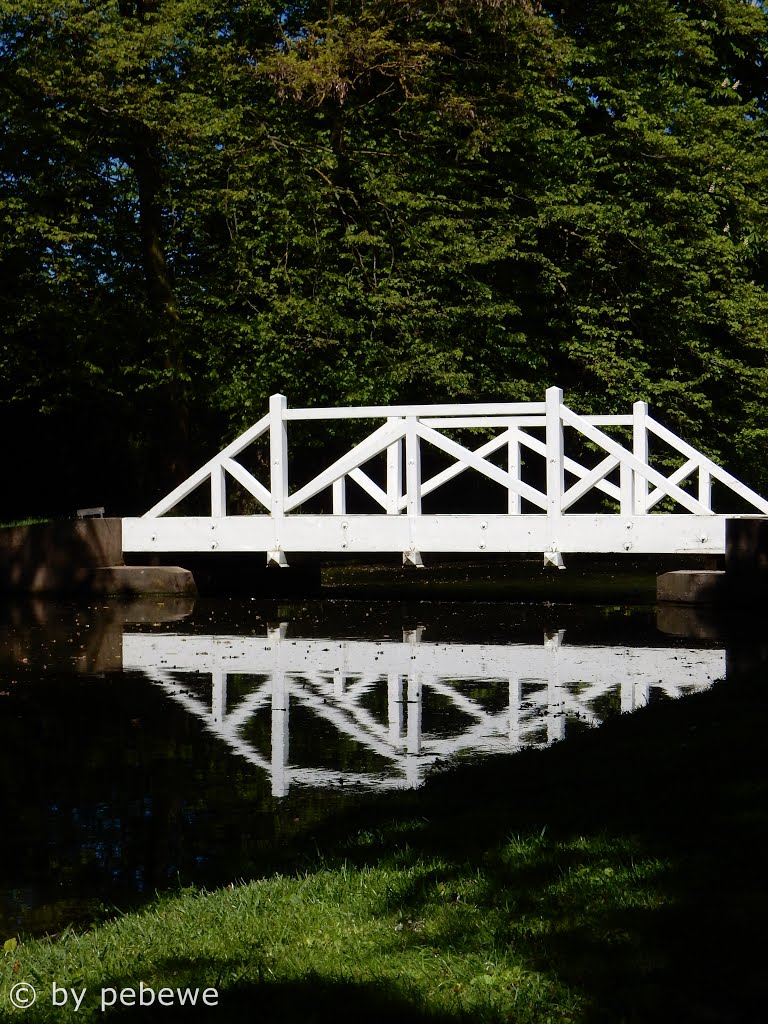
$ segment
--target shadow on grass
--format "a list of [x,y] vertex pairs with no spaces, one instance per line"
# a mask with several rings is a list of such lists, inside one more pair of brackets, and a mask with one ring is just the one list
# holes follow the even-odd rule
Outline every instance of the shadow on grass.
[[[309,974],[301,981],[246,983],[221,992],[217,1006],[167,1006],[129,1007],[107,1010],[103,1016],[111,1021],[130,1021],[138,1015],[142,1021],[160,1024],[203,1024],[212,1020],[243,1024],[257,1021],[261,1024],[385,1024],[453,1024],[465,1018],[432,1014],[427,1009],[418,1009],[418,997],[394,991],[382,984],[330,981],[326,978]],[[168,962],[158,965],[165,974],[178,968],[183,979],[178,983],[196,986],[201,978],[210,977],[211,964],[206,962],[185,961],[177,964]],[[136,986],[135,978],[113,980],[111,985],[119,991],[122,986]],[[252,969],[251,963],[242,963],[243,973]]]

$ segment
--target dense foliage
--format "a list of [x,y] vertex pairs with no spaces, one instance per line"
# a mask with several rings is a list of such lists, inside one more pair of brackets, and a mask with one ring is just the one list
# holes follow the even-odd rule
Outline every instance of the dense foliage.
[[18,488],[6,497],[5,514],[112,501],[116,513],[136,511],[264,412],[267,395],[281,390],[293,405],[424,399],[538,398],[555,382],[579,410],[622,411],[637,397],[650,400],[662,420],[764,490],[768,482],[762,451],[768,432],[765,104],[766,16],[760,4],[738,0],[559,0],[382,0],[278,5],[256,0],[0,0],[0,274],[5,292],[0,312],[0,415]]

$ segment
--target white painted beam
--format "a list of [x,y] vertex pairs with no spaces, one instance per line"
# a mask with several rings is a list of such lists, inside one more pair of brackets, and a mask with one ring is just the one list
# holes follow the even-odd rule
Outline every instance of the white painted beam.
[[564,553],[631,552],[635,553],[724,554],[726,516],[665,515],[625,516],[614,514],[544,516],[540,515],[428,515],[398,516],[382,514],[372,515],[289,515],[280,519],[280,537],[276,538],[276,521],[269,515],[214,517],[127,518],[122,521],[124,552],[202,551],[214,548],[219,551],[262,552],[270,551],[328,553],[342,550],[363,553],[400,553],[414,548],[421,552],[474,552],[522,554],[557,550]]

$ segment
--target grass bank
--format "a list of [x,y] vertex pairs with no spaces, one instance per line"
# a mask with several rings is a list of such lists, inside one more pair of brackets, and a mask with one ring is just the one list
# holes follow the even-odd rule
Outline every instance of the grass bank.
[[[187,891],[83,933],[9,944],[0,957],[0,1011],[10,1019],[34,1022],[116,1019],[320,1022],[512,1021],[521,1024],[642,1024],[653,1022],[741,1024],[763,1018],[765,924],[768,901],[764,871],[768,810],[764,747],[768,716],[765,681],[759,672],[679,701],[657,704],[546,749],[466,767],[436,778],[423,790],[384,797],[317,831],[313,854],[287,851],[283,873],[212,892]],[[23,1011],[10,1010],[9,990],[23,981],[35,987],[38,1002]],[[157,992],[168,987],[167,1004],[187,986],[198,989],[197,1006],[157,1006]],[[81,1005],[52,1006],[52,983],[84,993]],[[155,993],[154,1005],[119,1006],[118,990],[129,987],[136,1002]],[[100,1011],[101,988],[115,992],[116,1006]],[[217,1006],[199,1005],[205,987],[217,989]]]
[[31,517],[29,518],[4,522],[0,523],[0,529],[8,529],[18,527],[44,524],[52,521],[48,518],[40,517]]

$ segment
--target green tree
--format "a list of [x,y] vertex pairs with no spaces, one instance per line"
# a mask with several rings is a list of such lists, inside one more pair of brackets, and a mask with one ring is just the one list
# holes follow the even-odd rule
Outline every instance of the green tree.
[[[293,405],[424,399],[539,398],[547,384],[561,383],[574,406],[609,411],[643,397],[678,431],[768,488],[760,450],[768,430],[764,331],[766,318],[765,13],[743,0],[538,3],[527,0],[400,0],[288,5],[170,0],[148,3],[0,0],[0,87],[4,135],[0,157],[0,262],[9,291],[2,310],[1,400],[7,424],[82,425],[85,406],[112,426],[94,439],[92,449],[115,447],[116,461],[138,508],[263,411],[268,394],[283,390]],[[46,440],[80,452],[79,431],[50,430]]]
[[[562,4],[558,12],[558,30],[569,36],[572,56],[566,85],[570,96],[572,133],[571,178],[563,177],[540,197],[541,245],[560,264],[559,327],[567,360],[577,368],[579,387],[614,404],[634,395],[651,400],[678,431],[730,459],[751,454],[758,439],[765,441],[766,361],[766,222],[762,51],[765,43],[765,17],[757,5],[725,2],[690,4],[651,0],[639,3]],[[754,465],[764,488],[768,478]]]
[[[33,417],[50,412],[59,428],[77,408],[89,410],[78,418],[107,434],[118,462],[130,452],[158,461],[170,481],[188,471],[192,405],[205,408],[207,388],[195,288],[206,289],[204,274],[212,259],[206,235],[216,229],[209,195],[219,189],[222,142],[228,131],[227,68],[237,64],[230,11],[193,0],[155,4],[107,2],[39,4],[4,1],[1,5],[0,87],[5,112],[1,217],[5,228],[0,256],[11,299],[4,316],[5,398]],[[251,5],[247,16],[249,32],[274,40],[273,13]]]

